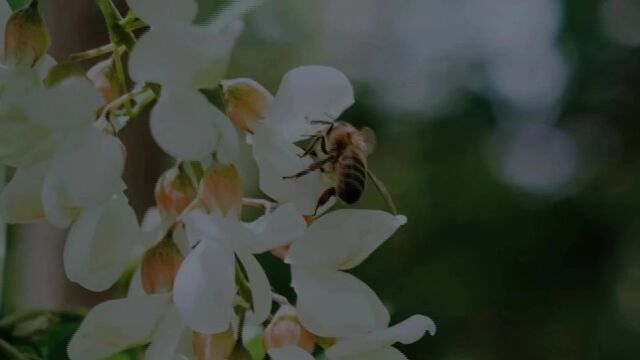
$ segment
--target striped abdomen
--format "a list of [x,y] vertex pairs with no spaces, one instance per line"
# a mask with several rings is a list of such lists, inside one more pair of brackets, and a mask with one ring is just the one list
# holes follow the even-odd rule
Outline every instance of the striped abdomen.
[[353,152],[346,152],[338,159],[337,170],[337,196],[343,201],[348,204],[353,204],[359,200],[365,188],[366,172],[366,164],[363,156]]

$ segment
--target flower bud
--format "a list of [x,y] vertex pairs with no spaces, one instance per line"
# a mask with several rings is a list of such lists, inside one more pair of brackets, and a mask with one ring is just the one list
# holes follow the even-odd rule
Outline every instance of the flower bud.
[[193,332],[192,341],[193,350],[197,360],[218,360],[229,359],[234,350],[236,341],[235,340],[232,328],[230,327],[227,331],[209,335],[196,332]]
[[16,63],[26,63],[32,66],[45,54],[50,45],[50,38],[48,30],[44,21],[39,12],[38,5],[38,0],[32,0],[29,6],[17,11],[11,15],[6,24],[4,50],[5,48],[5,59],[13,61]]
[[242,204],[242,200],[244,193],[243,187],[238,173],[234,165],[231,164],[227,165],[214,165],[207,170],[202,178],[198,196],[204,208],[209,212],[219,210],[225,215],[230,211],[235,211],[239,214]]
[[264,116],[264,112],[273,100],[273,96],[261,85],[252,79],[244,78],[225,80],[221,83],[226,110],[227,115],[231,120],[235,126],[247,132],[252,133],[252,127],[254,123],[261,120]]
[[98,89],[107,103],[110,103],[122,95],[122,90],[118,81],[116,72],[114,70],[112,57],[107,59],[96,64],[90,68],[86,75],[92,82],[96,89]]
[[172,239],[171,232],[169,234],[153,247],[147,250],[143,257],[141,265],[141,275],[143,288],[147,294],[152,294],[172,291],[175,277],[183,260],[183,256],[179,249]]
[[160,213],[163,218],[175,218],[187,208],[196,197],[196,190],[186,173],[178,167],[167,170],[161,175],[155,187],[155,200]]
[[266,350],[288,346],[296,346],[310,353],[313,352],[315,345],[315,336],[303,327],[299,321],[295,310],[292,306],[286,305],[282,305],[274,316],[274,318],[264,331],[263,343]]

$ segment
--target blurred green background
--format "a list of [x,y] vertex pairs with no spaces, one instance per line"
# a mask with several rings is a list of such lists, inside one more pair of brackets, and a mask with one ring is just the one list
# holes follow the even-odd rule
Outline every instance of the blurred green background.
[[[338,67],[355,83],[356,103],[342,115],[343,120],[375,129],[379,143],[369,165],[385,183],[409,223],[353,272],[375,290],[391,310],[393,324],[417,312],[430,316],[438,326],[437,335],[400,348],[410,359],[637,359],[640,352],[640,93],[640,5],[637,0],[459,0],[421,0],[390,2],[381,0],[323,1],[269,0],[247,17],[247,27],[232,58],[228,77],[253,77],[274,93],[283,74],[294,66],[314,63]],[[292,296],[287,268],[268,255],[260,257],[278,291]],[[370,186],[359,208],[384,208],[384,203]],[[148,207],[153,184],[147,184],[135,206]],[[201,0],[203,18],[207,17],[210,2]]]

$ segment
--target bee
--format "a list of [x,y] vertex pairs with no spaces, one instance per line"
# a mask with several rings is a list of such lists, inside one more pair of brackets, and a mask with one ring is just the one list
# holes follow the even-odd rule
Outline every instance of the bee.
[[369,169],[367,165],[367,157],[372,153],[376,143],[375,133],[369,127],[356,128],[352,125],[343,121],[334,121],[315,120],[310,123],[327,125],[326,129],[312,135],[308,146],[300,156],[302,158],[309,156],[314,160],[307,168],[293,175],[283,177],[283,179],[296,179],[318,170],[322,172],[332,185],[322,193],[317,202],[314,214],[335,195],[347,204],[354,204],[360,199],[364,191],[367,176],[372,181],[377,190],[383,197],[394,214],[397,213],[395,205],[384,185]]

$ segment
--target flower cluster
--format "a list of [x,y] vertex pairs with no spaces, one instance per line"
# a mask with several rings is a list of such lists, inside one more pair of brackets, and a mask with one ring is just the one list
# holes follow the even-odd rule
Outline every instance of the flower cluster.
[[[339,70],[323,66],[301,66],[286,73],[275,96],[252,79],[223,79],[228,57],[243,27],[240,17],[260,2],[249,0],[231,2],[205,24],[193,23],[198,9],[194,1],[127,0],[132,12],[123,20],[108,1],[98,0],[110,30],[112,44],[104,47],[111,56],[86,74],[54,62],[35,46],[5,51],[6,62],[0,71],[0,161],[17,169],[14,176],[0,197],[1,216],[15,224],[46,219],[59,227],[71,227],[65,247],[65,269],[70,280],[97,292],[111,287],[133,258],[138,264],[126,297],[101,303],[89,312],[68,347],[70,359],[101,359],[128,348],[145,345],[147,359],[261,359],[266,351],[272,359],[312,359],[320,353],[327,359],[404,359],[393,343],[413,344],[427,332],[435,334],[435,325],[428,317],[418,314],[390,327],[390,313],[371,288],[346,271],[356,267],[407,222],[406,217],[377,210],[331,209],[340,193],[337,151],[353,142],[360,146],[349,155],[356,165],[349,165],[352,192],[365,178],[364,141],[357,132],[346,132],[337,145],[325,143],[324,135],[340,125],[334,120],[355,101],[351,84]],[[121,179],[126,153],[117,136],[118,130],[154,99],[150,127],[155,142],[177,162],[161,176],[155,187],[156,208],[149,210],[140,228],[125,196]],[[295,303],[272,291],[268,276],[254,255],[269,252],[290,266]],[[258,167],[259,187],[270,199],[247,198],[237,167],[239,148],[248,145]],[[112,75],[122,70],[121,53],[130,51],[128,67],[131,79],[138,83],[131,92]],[[16,43],[49,44],[43,22],[35,32]],[[202,89],[217,89],[221,95],[221,110],[208,100]],[[149,27],[136,42],[126,35],[131,24]],[[262,208],[263,214],[250,222],[242,211],[247,205]],[[252,339],[261,339],[261,355],[247,345]],[[297,145],[311,135],[312,146],[305,150]],[[137,260],[135,248],[143,248],[144,254]]]
[[[70,228],[64,251],[65,272],[70,280],[94,291],[106,290],[119,278],[126,266],[133,246],[141,236],[135,215],[123,193],[125,187],[121,177],[125,161],[125,148],[115,135],[95,120],[97,110],[104,104],[104,100],[88,78],[74,74],[53,82],[48,75],[55,72],[54,60],[46,55],[48,35],[38,11],[37,1],[33,1],[29,7],[13,14],[1,28],[5,30],[5,59],[0,72],[0,163],[17,168],[15,174],[0,196],[0,214],[8,223],[26,223],[46,219],[57,227]],[[0,2],[0,13],[10,14],[7,2]]]

